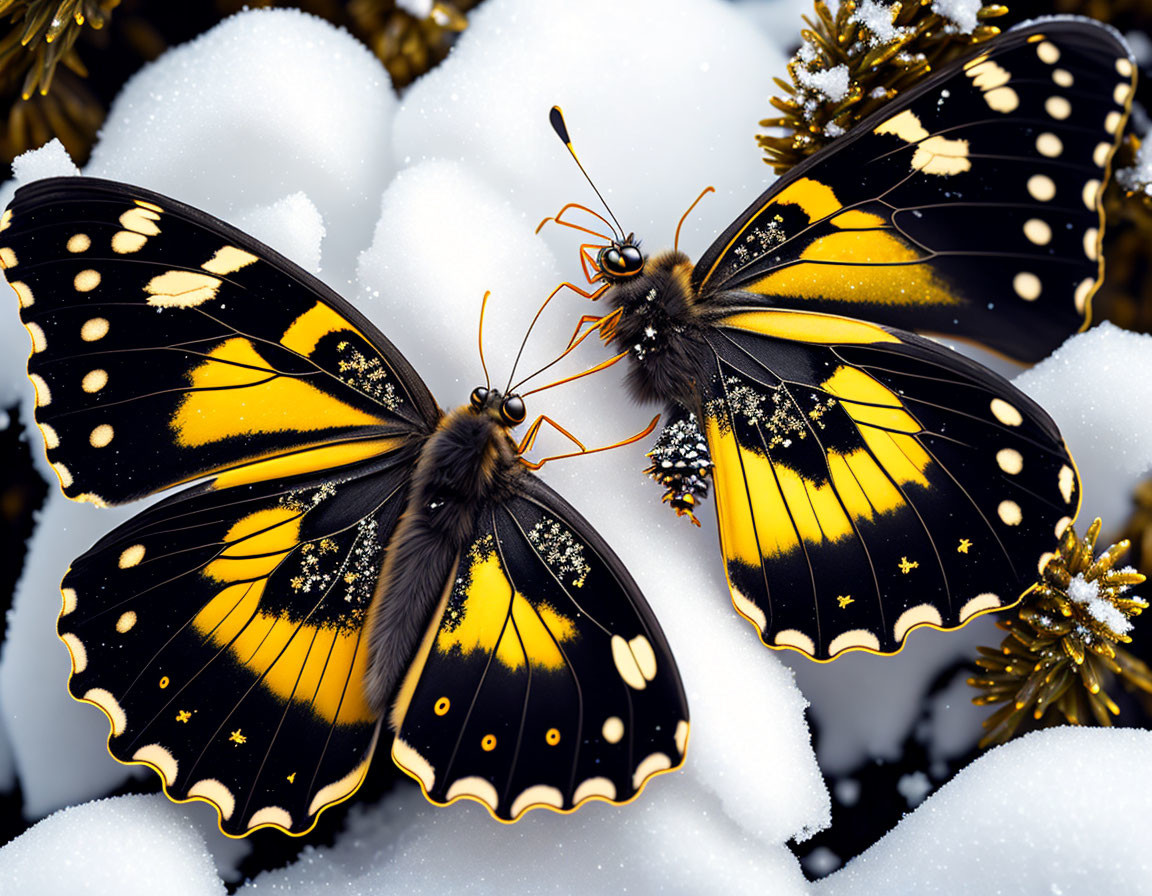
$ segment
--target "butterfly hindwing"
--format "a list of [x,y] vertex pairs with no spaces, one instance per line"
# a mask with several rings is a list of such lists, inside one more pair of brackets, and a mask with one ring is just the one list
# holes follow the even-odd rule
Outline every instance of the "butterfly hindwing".
[[439,414],[429,392],[400,354],[374,327],[321,282],[259,242],[224,223],[172,199],[118,183],[69,176],[21,187],[5,216],[0,252],[34,346],[28,368],[37,392],[36,416],[66,495],[98,503],[117,503],[217,472],[233,483],[299,474],[354,463],[382,452],[381,438],[429,432]]
[[782,177],[719,237],[696,265],[692,280],[704,302],[727,291],[741,290],[741,305],[757,301],[747,293],[763,295],[765,304],[856,316],[905,329],[958,335],[1024,361],[1037,361],[1088,321],[1090,299],[1103,274],[1099,240],[1103,225],[1102,191],[1132,101],[1136,72],[1127,49],[1111,31],[1072,20],[1047,20],[1012,30],[989,44],[966,62],[953,64],[901,95],[827,149]]
[[396,452],[338,474],[296,477],[217,491],[210,484],[187,490],[137,515],[75,561],[63,582],[64,607],[57,627],[73,658],[72,695],[102,708],[112,725],[108,749],[118,761],[150,764],[163,778],[166,792],[175,799],[199,798],[217,806],[222,831],[236,837],[264,825],[298,835],[311,828],[321,810],[348,797],[360,785],[373,751],[381,722],[362,694],[361,680],[368,655],[363,626],[391,534],[405,503],[415,452]]
[[666,641],[631,577],[591,527],[557,495],[533,477],[523,476],[524,492],[485,510],[469,548],[460,557],[436,617],[400,691],[394,711],[393,759],[418,781],[432,801],[444,804],[465,796],[483,803],[496,818],[510,822],[535,805],[568,812],[591,797],[619,803],[632,799],[652,774],[680,766],[689,729],[685,697]]
[[717,320],[709,337],[716,369],[702,391],[702,417],[712,459],[721,541],[734,603],[770,646],[794,647],[821,661],[853,648],[893,653],[916,625],[955,628],[979,613],[1012,605],[1035,577],[1035,562],[1078,512],[1080,487],[1073,463],[1050,418],[1003,378],[921,337],[869,323],[814,312],[737,309]]

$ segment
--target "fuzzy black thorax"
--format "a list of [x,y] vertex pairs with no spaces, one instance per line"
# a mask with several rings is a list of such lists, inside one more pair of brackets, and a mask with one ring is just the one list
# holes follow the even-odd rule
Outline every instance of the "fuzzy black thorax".
[[633,277],[613,283],[605,295],[605,300],[613,310],[620,309],[620,317],[614,328],[613,340],[619,351],[628,351],[632,363],[628,378],[629,387],[635,399],[645,402],[674,400],[686,404],[692,400],[694,385],[704,373],[703,365],[706,347],[695,307],[691,282],[692,262],[681,252],[666,252],[646,261],[643,272]]

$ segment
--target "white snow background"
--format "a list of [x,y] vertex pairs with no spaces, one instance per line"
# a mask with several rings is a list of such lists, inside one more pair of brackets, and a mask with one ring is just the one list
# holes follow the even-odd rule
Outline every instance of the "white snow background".
[[[321,21],[290,10],[242,12],[188,45],[173,49],[132,79],[113,106],[85,174],[141,184],[205,209],[247,230],[322,277],[367,314],[408,357],[445,408],[461,404],[482,379],[475,341],[481,295],[492,290],[484,332],[488,368],[502,387],[527,320],[557,282],[579,278],[577,233],[551,225],[536,237],[535,224],[570,200],[594,205],[594,197],[547,123],[550,105],[563,106],[578,153],[624,225],[655,250],[670,244],[677,219],[705,185],[717,187],[685,224],[680,245],[694,258],[772,179],[751,138],[809,3],[705,0],[487,0],[447,60],[396,100],[383,67],[357,40]],[[787,844],[830,825],[832,808],[805,723],[806,697],[822,730],[820,762],[832,773],[898,755],[935,671],[999,638],[990,621],[980,620],[955,635],[918,631],[894,659],[852,655],[826,667],[766,650],[729,604],[710,508],[699,531],[662,507],[639,445],[547,466],[542,474],[600,530],[638,580],[668,635],[688,692],[693,729],[684,771],[654,780],[637,802],[618,808],[594,802],[570,817],[535,811],[514,826],[501,826],[471,802],[438,810],[405,783],[376,805],[356,805],[333,848],[307,848],[295,864],[244,884],[242,893],[652,892],[689,893],[1152,893],[1143,829],[1152,792],[1152,733],[1061,729],[1031,735],[976,760],[869,850],[818,884],[808,884]],[[69,502],[53,491],[40,514],[0,657],[0,791],[19,783],[29,819],[52,815],[0,850],[0,893],[222,893],[246,847],[217,833],[212,809],[202,804],[173,805],[159,795],[92,801],[136,773],[107,757],[105,717],[67,697],[68,655],[54,635],[59,581],[70,560],[139,507],[108,511]],[[1102,384],[1113,369],[1152,384],[1152,338],[1103,327],[1075,338],[1019,380],[1060,424],[1084,475],[1085,521],[1098,511],[1119,523],[1130,487],[1152,464],[1152,385],[1117,406]],[[547,413],[594,445],[641,430],[655,412],[623,401],[616,370],[530,398],[529,415]],[[979,717],[962,682],[938,698],[928,739],[935,757],[960,756],[979,736]],[[29,346],[12,302],[0,302],[0,404],[20,399],[23,420],[32,419],[31,392],[22,370]],[[590,303],[564,290],[541,319],[520,367],[526,373],[556,353]],[[57,143],[18,159],[14,180],[0,187],[1,208],[20,182],[77,171]],[[590,341],[563,373],[603,360]],[[542,438],[538,454],[567,450],[562,441]],[[927,780],[907,782],[910,804],[922,795]],[[38,468],[54,483],[37,443]]]

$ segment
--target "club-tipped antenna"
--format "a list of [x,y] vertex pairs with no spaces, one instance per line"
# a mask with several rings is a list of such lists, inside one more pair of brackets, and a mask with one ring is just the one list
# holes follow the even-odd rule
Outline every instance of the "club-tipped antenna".
[[553,106],[550,111],[549,117],[552,128],[564,144],[588,182],[604,206],[619,232],[618,236],[621,241],[625,238],[624,230],[604,198],[582,165],[574,150],[560,106]]

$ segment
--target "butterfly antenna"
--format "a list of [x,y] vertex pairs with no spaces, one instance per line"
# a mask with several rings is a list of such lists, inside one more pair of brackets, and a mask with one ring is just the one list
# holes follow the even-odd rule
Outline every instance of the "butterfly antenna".
[[490,295],[490,291],[486,291],[482,300],[478,333],[478,342],[480,361],[485,375],[486,383],[485,388],[490,390],[490,380],[484,357],[483,348],[483,329],[484,315],[487,301]]
[[551,292],[544,301],[536,313],[525,333],[513,364],[508,381],[504,391],[505,395],[509,394],[509,390],[512,384],[518,364],[520,360],[528,339],[533,329],[541,315],[552,299],[566,284],[562,283]]
[[584,176],[604,206],[619,232],[618,238],[624,240],[624,232],[619,222],[604,198],[582,165],[574,150],[562,112],[559,106],[553,106],[549,115],[551,126],[557,135],[565,145]]
[[715,187],[709,186],[702,191],[696,199],[689,207],[682,216],[678,224],[675,232],[674,247],[673,252],[678,251],[678,244],[681,227],[686,219],[696,206],[706,195],[715,191]]

